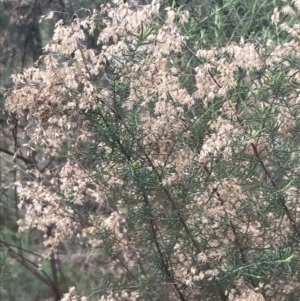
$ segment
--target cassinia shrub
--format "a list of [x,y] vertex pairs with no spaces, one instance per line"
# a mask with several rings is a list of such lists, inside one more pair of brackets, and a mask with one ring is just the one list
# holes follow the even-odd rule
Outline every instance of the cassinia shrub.
[[[85,18],[76,18],[70,26],[57,22],[52,42],[45,47],[45,53],[36,65],[13,77],[15,86],[7,95],[6,109],[18,116],[26,114],[30,122],[26,132],[30,137],[29,148],[33,150],[43,146],[46,156],[54,156],[67,149],[69,160],[44,176],[36,170],[29,171],[31,178],[17,184],[25,217],[19,221],[19,231],[36,228],[44,233],[45,259],[57,251],[62,242],[75,241],[99,254],[99,297],[101,301],[142,300],[223,300],[298,300],[300,280],[299,258],[300,204],[298,199],[300,180],[299,90],[300,26],[294,19],[300,10],[299,1],[286,2],[279,8],[275,8],[272,20],[275,34],[272,40],[253,40],[240,37],[239,42],[231,40],[217,47],[200,47],[196,37],[186,34],[191,20],[187,11],[170,7],[160,7],[160,3],[155,0],[150,4],[143,5],[133,1],[104,4]],[[83,296],[72,287],[62,300],[89,300],[94,294]],[[87,48],[86,37],[95,34],[98,46]]]

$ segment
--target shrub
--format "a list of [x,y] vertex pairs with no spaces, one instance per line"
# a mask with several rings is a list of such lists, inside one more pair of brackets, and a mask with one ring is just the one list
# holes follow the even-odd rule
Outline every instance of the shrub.
[[[275,8],[271,19],[273,24],[266,35],[253,40],[248,36],[236,38],[224,31],[223,40],[216,34],[217,45],[201,43],[193,36],[195,15],[189,18],[189,11],[174,7],[162,9],[157,1],[146,5],[116,1],[113,5],[105,4],[85,18],[78,18],[69,26],[58,21],[51,44],[45,47],[46,53],[35,66],[13,77],[15,86],[7,97],[6,108],[21,117],[25,111],[32,124],[28,127],[31,150],[43,145],[46,157],[56,155],[67,148],[68,160],[44,176],[37,171],[30,173],[34,179],[17,184],[25,217],[19,221],[20,232],[33,227],[44,232],[45,258],[57,251],[61,243],[69,240],[94,250],[100,280],[96,291],[101,300],[296,300],[299,296],[299,207],[298,203],[299,175],[299,122],[297,117],[299,108],[299,25],[294,17],[298,12],[298,3]],[[87,300],[74,287],[62,300]],[[86,36],[98,32],[96,48],[88,48],[85,43]],[[212,15],[218,16],[218,6]]]

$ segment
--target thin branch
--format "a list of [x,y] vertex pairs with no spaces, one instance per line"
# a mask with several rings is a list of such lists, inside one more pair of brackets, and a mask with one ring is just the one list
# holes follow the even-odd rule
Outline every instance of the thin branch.
[[[151,233],[153,237],[156,248],[160,258],[161,262],[160,268],[172,282],[171,282],[181,301],[185,301],[186,300],[180,289],[174,279],[171,273],[169,266],[168,261],[165,257],[162,251],[157,237],[156,230],[158,227],[155,225],[154,218],[150,218],[150,225]],[[150,203],[148,197],[146,193],[143,193],[144,200],[146,205],[150,207]]]
[[[253,143],[251,143],[251,146],[258,160],[268,179],[271,183],[274,188],[277,188],[277,186],[268,170],[262,160],[258,152],[256,145]],[[286,213],[289,220],[292,224],[295,231],[297,231],[297,227],[295,222],[285,203],[285,202],[281,196],[280,201],[283,208]]]
[[[192,55],[201,65],[205,65],[204,64],[197,56],[193,51],[186,43],[182,42],[182,44]],[[214,76],[211,72],[212,71],[208,70],[207,71],[209,75],[217,86],[219,87],[217,88],[222,88],[222,87],[217,81]],[[160,19],[165,25],[167,23],[158,15],[154,13],[154,15]]]
[[24,257],[23,257],[10,248],[7,244],[1,242],[0,244],[0,248],[4,248],[8,249],[8,255],[12,258],[14,259],[22,265],[35,276],[44,283],[52,288],[54,287],[53,283],[49,276],[43,271],[42,270],[42,274],[37,268],[37,265],[36,265]]
[[[179,218],[180,221],[184,228],[186,233],[187,233],[191,240],[194,246],[200,254],[201,250],[197,242],[193,237],[181,213],[177,207],[177,206],[170,193],[166,187],[162,186],[163,188],[163,190],[171,204],[172,204],[174,210]],[[160,182],[161,183],[162,183],[162,179],[159,174],[154,165],[152,161],[149,157],[145,151],[143,151],[146,158],[148,162],[158,178]]]
[[16,155],[12,152],[8,150],[1,147],[0,148],[0,152],[2,152],[21,160],[25,162],[23,163],[30,164],[34,165],[34,164],[31,160],[24,157],[20,155]]

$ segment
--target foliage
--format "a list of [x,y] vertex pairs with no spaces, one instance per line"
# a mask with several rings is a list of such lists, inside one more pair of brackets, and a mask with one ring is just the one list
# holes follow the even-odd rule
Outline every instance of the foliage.
[[2,300],[6,300],[7,298],[7,290],[9,278],[10,275],[8,266],[7,261],[7,250],[2,250],[1,248],[0,253],[0,299]]
[[[30,123],[24,131],[29,138],[28,148],[34,151],[43,147],[45,160],[67,151],[67,161],[41,172],[28,167],[26,178],[17,183],[20,200],[19,208],[24,210],[24,217],[18,221],[20,232],[35,228],[43,233],[43,257],[49,260],[49,269],[56,269],[55,257],[63,260],[63,250],[72,247],[74,255],[77,243],[84,254],[84,271],[97,276],[85,289],[78,280],[62,300],[229,300],[299,300],[299,206],[298,202],[299,176],[299,67],[299,26],[296,17],[300,9],[299,0],[276,7],[274,2],[259,6],[259,2],[247,3],[243,1],[224,1],[166,6],[154,1],[150,4],[115,1],[103,5],[84,17],[78,17],[69,25],[59,21],[56,25],[53,38],[35,66],[13,76],[14,88],[7,93],[6,109],[20,118],[25,114]],[[53,277],[53,285],[59,298],[59,281]],[[243,26],[234,26],[238,20]],[[200,39],[196,34],[200,27]]]

